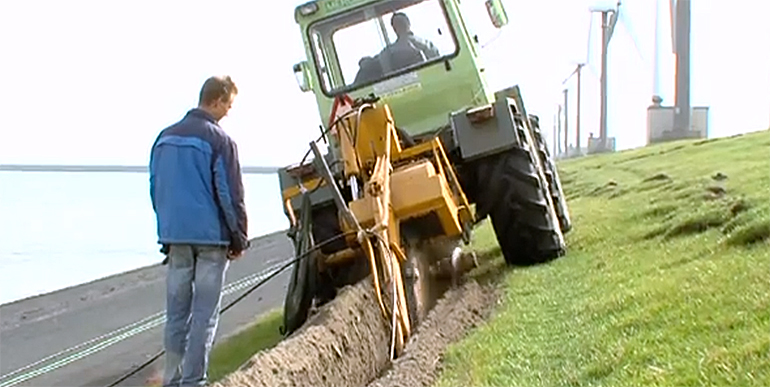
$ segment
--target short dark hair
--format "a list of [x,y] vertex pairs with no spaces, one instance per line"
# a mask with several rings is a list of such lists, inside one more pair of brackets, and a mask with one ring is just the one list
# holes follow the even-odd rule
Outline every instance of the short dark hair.
[[391,25],[393,25],[394,24],[396,19],[398,18],[402,18],[408,23],[410,23],[410,21],[407,15],[403,12],[399,11],[394,13],[393,14],[391,18]]
[[238,93],[238,89],[232,80],[230,76],[212,76],[205,81],[200,91],[199,98],[199,105],[207,105],[224,98],[229,98],[233,95]]

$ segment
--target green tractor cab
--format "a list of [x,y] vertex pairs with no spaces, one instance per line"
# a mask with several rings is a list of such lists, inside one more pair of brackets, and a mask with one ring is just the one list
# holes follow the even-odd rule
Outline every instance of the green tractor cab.
[[[345,94],[355,99],[373,94],[389,105],[400,128],[410,135],[425,134],[447,125],[447,113],[491,103],[494,98],[485,80],[477,43],[466,25],[457,0],[393,0],[389,1],[345,0],[322,0],[307,3],[296,7],[295,18],[300,27],[308,60],[294,65],[294,71],[302,91],[314,91],[322,122],[328,120],[335,97]],[[500,0],[486,0],[487,8],[493,25],[500,28],[507,24],[507,16]],[[404,14],[412,33],[399,39],[393,27],[394,14],[398,23]]]

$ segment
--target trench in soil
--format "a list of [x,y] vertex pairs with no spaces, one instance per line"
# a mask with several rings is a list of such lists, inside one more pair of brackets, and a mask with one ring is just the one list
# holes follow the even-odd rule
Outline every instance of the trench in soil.
[[429,386],[440,372],[441,360],[447,345],[462,338],[466,332],[486,320],[499,295],[494,283],[482,284],[471,278],[451,289],[446,281],[432,282],[428,289],[423,288],[422,299],[427,302],[430,310],[409,339],[401,356],[391,362],[389,357],[390,341],[390,323],[383,318],[374,293],[371,277],[367,277],[359,283],[343,288],[335,299],[325,305],[309,318],[305,325],[271,349],[257,353],[239,369],[215,383],[215,387],[308,386],[329,386],[352,387]]

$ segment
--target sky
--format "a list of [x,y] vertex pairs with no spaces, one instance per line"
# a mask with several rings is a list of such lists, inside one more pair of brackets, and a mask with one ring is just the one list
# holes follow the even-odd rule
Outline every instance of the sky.
[[[278,166],[295,163],[304,155],[310,141],[318,136],[320,122],[312,93],[301,93],[291,70],[294,63],[304,59],[300,32],[293,18],[293,9],[300,2],[282,1],[267,2],[224,0],[111,1],[81,0],[11,0],[0,2],[0,70],[4,77],[0,101],[4,122],[0,144],[0,163],[81,164],[147,164],[151,145],[158,132],[196,105],[200,85],[211,74],[230,74],[241,91],[229,116],[221,124],[238,142],[241,164]],[[588,0],[503,0],[511,23],[501,31],[492,28],[481,0],[463,0],[462,7],[469,12],[470,27],[477,31],[484,49],[487,76],[494,89],[520,84],[528,111],[540,115],[542,128],[551,129],[564,87],[570,89],[570,123],[575,122],[575,77],[562,86],[578,62],[589,62],[583,73],[582,106],[582,134],[599,131],[600,15],[590,16]],[[770,25],[765,22],[770,3],[762,0],[692,0],[692,105],[710,107],[710,136],[723,136],[770,127]],[[620,20],[610,45],[608,70],[609,134],[616,137],[619,150],[645,145],[646,113],[653,92],[654,0],[624,0]],[[674,64],[667,18],[661,21],[660,89],[666,105],[674,99]],[[663,0],[661,16],[667,17],[668,1]],[[549,142],[552,130],[545,130]]]

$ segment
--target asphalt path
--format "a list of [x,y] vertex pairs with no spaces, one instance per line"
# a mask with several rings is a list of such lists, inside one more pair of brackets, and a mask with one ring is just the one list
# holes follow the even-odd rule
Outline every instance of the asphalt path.
[[[23,386],[106,386],[137,367],[162,350],[163,329],[165,318],[165,279],[166,267],[159,264],[74,287],[0,306],[0,387]],[[232,262],[227,273],[223,301],[223,307],[280,267],[282,263],[293,258],[293,250],[289,239],[283,231],[255,239],[250,249],[239,259]],[[216,340],[233,333],[263,313],[281,306],[291,269],[289,268],[263,285],[222,314]],[[148,367],[123,382],[119,386],[144,386],[148,377],[162,369],[164,357],[160,357]]]

